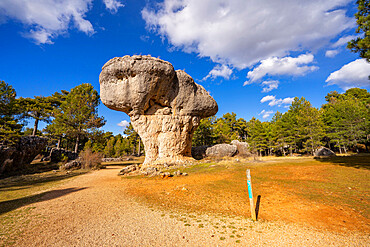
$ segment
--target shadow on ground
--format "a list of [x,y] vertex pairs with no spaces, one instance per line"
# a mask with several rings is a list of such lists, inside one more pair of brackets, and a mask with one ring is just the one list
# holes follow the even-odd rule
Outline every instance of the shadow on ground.
[[364,154],[356,154],[348,156],[338,156],[323,158],[315,157],[315,160],[323,162],[328,162],[342,166],[351,167],[359,169],[370,169],[370,154],[366,153]]
[[29,205],[33,203],[41,201],[45,201],[57,198],[71,193],[86,189],[86,187],[82,187],[84,188],[71,188],[56,190],[49,191],[34,195],[21,198],[17,199],[0,202],[0,215],[24,206]]
[[59,166],[57,163],[43,162],[36,162],[24,166],[22,169],[19,169],[15,171],[10,171],[4,174],[0,174],[0,179],[10,177],[12,176],[25,175],[33,174],[42,173],[54,170],[59,170]]
[[[85,173],[88,171],[73,171],[75,172],[67,173],[63,172],[53,173],[51,172],[47,174],[42,174],[26,176],[19,176],[0,179],[0,192],[2,191],[21,190],[26,188],[32,186],[49,182],[54,182],[80,175]],[[11,188],[11,187],[15,187],[16,188]]]

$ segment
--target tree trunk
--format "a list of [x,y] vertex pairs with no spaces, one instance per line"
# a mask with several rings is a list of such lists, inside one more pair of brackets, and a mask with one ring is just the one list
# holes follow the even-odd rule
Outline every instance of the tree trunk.
[[339,150],[340,154],[342,154],[342,150],[340,145],[338,141]]
[[314,147],[313,138],[311,137],[310,136],[311,140],[311,144],[312,152],[312,156],[314,156]]
[[38,124],[39,120],[36,118],[35,120],[34,127],[33,131],[32,136],[35,136],[37,132]]
[[141,141],[139,137],[138,146],[138,156],[140,156],[141,152]]
[[77,153],[78,151],[79,140],[79,136],[77,134],[76,141],[74,152]]
[[57,149],[60,149],[60,146],[62,137],[60,135],[58,141],[57,145]]

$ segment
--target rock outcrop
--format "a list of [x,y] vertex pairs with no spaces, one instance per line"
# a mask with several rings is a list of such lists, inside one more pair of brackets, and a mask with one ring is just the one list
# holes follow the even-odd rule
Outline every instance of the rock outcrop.
[[315,157],[325,157],[336,156],[336,154],[331,150],[325,147],[322,147],[318,149],[315,153]]
[[241,142],[237,140],[234,140],[230,143],[233,145],[237,146],[237,154],[241,156],[251,156],[250,147],[248,143],[246,142]]
[[231,157],[235,155],[237,151],[237,146],[230,144],[219,144],[215,145],[206,149],[206,156],[209,157]]
[[103,66],[99,79],[101,96],[102,101],[108,108],[127,113],[130,117],[133,128],[137,131],[143,142],[146,155],[143,167],[148,167],[163,164],[173,164],[186,163],[191,157],[191,142],[193,133],[198,126],[201,118],[209,117],[217,113],[218,107],[215,101],[202,86],[198,85],[188,74],[180,70],[175,71],[171,63],[149,56],[125,56],[111,59]]
[[3,146],[0,145],[0,174],[5,174],[3,173],[12,172],[21,169],[26,165],[30,164],[36,156],[42,152],[45,148],[47,144],[47,139],[42,137],[34,136],[22,136],[16,145],[11,147]]

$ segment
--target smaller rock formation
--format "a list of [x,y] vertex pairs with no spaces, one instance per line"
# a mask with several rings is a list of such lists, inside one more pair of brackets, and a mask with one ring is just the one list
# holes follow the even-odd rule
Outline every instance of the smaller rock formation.
[[231,157],[235,155],[237,151],[237,146],[230,144],[218,144],[211,147],[207,148],[206,152],[206,156],[209,157]]
[[234,140],[230,143],[233,145],[237,146],[237,153],[238,155],[248,157],[246,156],[251,156],[250,147],[248,143],[246,142],[241,142],[237,140]]
[[47,139],[42,137],[34,136],[24,136],[13,146],[9,147],[0,145],[0,175],[3,174],[16,171],[31,163],[37,155],[41,153],[45,148],[47,144]]
[[329,157],[336,156],[336,154],[331,150],[325,147],[322,147],[318,149],[315,153],[315,157]]
[[79,158],[72,160],[64,164],[59,167],[60,170],[74,170],[81,169],[82,167],[82,161],[80,157]]
[[124,175],[132,173],[132,172],[140,170],[140,169],[139,165],[135,164],[134,165],[130,165],[125,167],[122,169],[121,170],[118,175]]

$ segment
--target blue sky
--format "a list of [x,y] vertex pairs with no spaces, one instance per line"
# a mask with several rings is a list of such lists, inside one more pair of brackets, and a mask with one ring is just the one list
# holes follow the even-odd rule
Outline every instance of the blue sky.
[[[156,1],[102,0],[0,0],[0,79],[14,86],[18,96],[29,97],[40,95],[46,96],[63,89],[68,90],[82,83],[91,83],[99,92],[99,74],[104,63],[114,57],[138,54],[149,54],[171,62],[176,69],[183,69],[210,92],[219,105],[218,117],[230,111],[248,120],[254,116],[268,122],[276,111],[285,112],[294,97],[306,97],[316,108],[325,103],[324,96],[331,91],[343,92],[352,87],[370,88],[370,81],[366,78],[370,73],[370,64],[345,48],[347,41],[357,35],[354,14],[356,10],[355,1],[343,0],[276,0],[272,1],[242,0],[162,0]],[[101,104],[98,112],[108,121],[103,130],[119,133],[124,128],[117,125],[122,121],[130,121],[125,113],[111,110]]]

